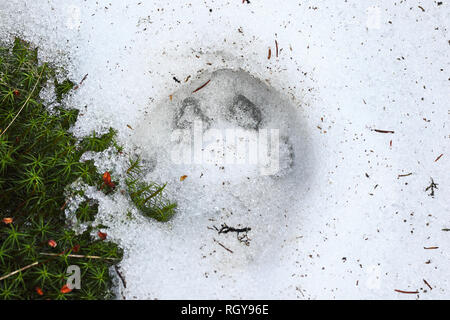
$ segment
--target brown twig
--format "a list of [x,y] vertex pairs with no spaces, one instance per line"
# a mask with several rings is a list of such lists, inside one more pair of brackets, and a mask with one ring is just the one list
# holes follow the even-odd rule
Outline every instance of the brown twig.
[[69,199],[67,199],[61,207],[60,209],[61,211],[64,210],[69,201]]
[[416,290],[417,291],[407,291],[395,289],[394,291],[399,292],[397,293],[410,294],[417,294],[420,293]]
[[211,80],[208,80],[208,81],[193,91],[193,93],[195,93],[205,87]]
[[271,55],[271,49],[269,46],[268,53],[268,58],[270,61]]
[[[3,280],[11,276],[20,272],[28,269],[34,266],[48,262],[55,258],[51,258],[47,260],[42,262],[37,261],[31,264],[14,271],[6,275],[1,277],[0,280]],[[58,254],[52,254],[50,253],[45,255],[58,256],[62,255],[66,252],[73,249],[73,247],[72,247]]]
[[42,75],[46,68],[45,64],[32,90],[25,101],[22,106],[19,110],[18,112],[5,129],[1,132],[0,137],[4,136],[3,135],[9,128],[14,122],[30,99],[34,92],[42,76]]
[[440,248],[436,246],[431,246],[433,247],[424,247],[424,249],[428,250],[432,250]]
[[407,173],[409,174],[402,174],[398,175],[398,178],[405,177],[412,175],[412,173]]
[[79,83],[80,84],[77,84],[74,88],[74,90],[77,90],[82,84],[86,79],[88,76],[88,74],[86,74]]
[[121,280],[124,287],[125,288],[127,287],[126,282],[123,276],[119,270],[120,269],[116,266],[118,265],[114,265],[115,270]]
[[213,240],[226,250],[231,253],[233,253],[233,251],[229,249],[215,239],[213,237]]
[[437,185],[440,185],[436,183],[435,183],[433,179],[434,178],[430,178],[431,180],[430,186],[426,187],[425,191],[431,190],[430,191],[429,197],[430,196],[434,197],[435,193],[435,189],[438,189]]
[[278,44],[277,40],[275,40],[276,52],[276,57],[278,58],[279,51]]
[[37,261],[31,264],[14,271],[4,276],[0,277],[0,280],[3,280],[13,275],[30,268],[39,264],[39,262]]
[[375,129],[371,130],[379,133],[385,133],[394,134],[395,132],[391,130],[386,130]]
[[230,227],[226,224],[222,224],[220,230],[216,227],[214,225],[214,229],[216,229],[218,233],[219,234],[231,232],[235,232],[237,237],[238,241],[248,246],[250,245],[250,239],[248,236],[248,232],[252,230],[251,229],[250,227],[238,228]]
[[[82,258],[97,259],[114,260],[118,260],[115,258],[103,257],[99,256],[85,255],[72,254],[68,254],[67,257],[78,258]],[[57,253],[40,253],[41,255],[50,256],[59,256],[65,253],[55,254]]]
[[434,161],[435,162],[437,162],[443,155],[444,154],[440,154]]
[[430,288],[431,291],[433,289],[429,283],[424,279],[423,278],[423,282]]
[[250,227],[238,228],[230,227],[227,225],[222,223],[221,228],[218,232],[219,234],[223,233],[234,232],[238,233],[251,231],[251,229]]

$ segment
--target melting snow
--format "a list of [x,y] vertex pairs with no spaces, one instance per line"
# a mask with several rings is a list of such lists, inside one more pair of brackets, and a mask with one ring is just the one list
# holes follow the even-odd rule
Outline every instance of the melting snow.
[[[18,35],[40,46],[40,60],[56,61],[67,69],[69,78],[80,82],[87,73],[88,77],[67,101],[82,111],[73,132],[79,136],[114,126],[127,153],[136,152],[144,156],[147,179],[168,182],[167,189],[179,204],[179,212],[171,222],[164,224],[149,220],[130,208],[128,199],[119,192],[107,199],[94,189],[87,192],[99,202],[98,222],[109,226],[108,235],[126,249],[120,268],[127,281],[127,289],[118,283],[119,294],[127,299],[142,298],[448,298],[449,233],[441,230],[449,227],[449,158],[448,25],[449,17],[448,3],[375,1],[370,7],[362,1],[291,1],[280,6],[276,1],[189,2],[151,1],[38,1],[0,0],[0,35],[5,42]],[[222,165],[219,146],[212,143],[210,163],[175,164],[171,151],[189,151],[191,136],[182,130],[177,139],[172,135],[175,130],[191,129],[199,119],[206,135],[214,129],[241,129],[247,132],[279,128],[280,171],[274,176],[261,175],[259,165]],[[127,154],[113,162],[108,152],[95,156],[96,165],[119,174],[126,168]],[[234,232],[218,234],[222,222],[233,227],[250,227],[248,244]],[[432,177],[438,185],[434,198],[424,192]],[[398,294],[393,289],[419,290],[419,296]],[[391,130],[396,133],[377,133],[374,129]],[[423,280],[433,285],[431,292]],[[435,251],[423,248],[437,245]],[[192,93],[209,80],[205,87]]]

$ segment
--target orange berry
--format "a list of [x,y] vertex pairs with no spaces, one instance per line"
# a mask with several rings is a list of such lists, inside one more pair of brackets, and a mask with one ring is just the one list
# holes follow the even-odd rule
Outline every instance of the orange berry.
[[71,289],[67,286],[67,285],[66,283],[61,289],[60,292],[64,294],[69,293],[73,290]]
[[39,287],[36,287],[35,289],[38,294],[38,295],[42,296],[44,294],[43,290]]
[[3,223],[7,224],[11,224],[13,222],[13,218],[7,217],[9,218],[3,218]]
[[105,240],[107,236],[107,234],[100,231],[98,231],[98,235],[100,239]]
[[54,248],[58,245],[57,244],[56,241],[52,240],[49,240],[48,243],[48,245]]

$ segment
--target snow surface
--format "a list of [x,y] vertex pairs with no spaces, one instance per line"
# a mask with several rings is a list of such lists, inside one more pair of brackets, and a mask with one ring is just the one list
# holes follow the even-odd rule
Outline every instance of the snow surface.
[[[449,183],[449,49],[448,26],[450,14],[447,1],[289,1],[284,2],[251,0],[249,5],[239,0],[219,1],[88,1],[0,0],[0,36],[5,42],[18,35],[39,45],[41,61],[56,61],[67,68],[69,78],[79,81],[88,73],[86,80],[67,102],[81,109],[81,115],[73,131],[79,136],[112,126],[119,130],[119,138],[128,151],[144,155],[148,179],[169,182],[167,189],[179,203],[179,212],[171,222],[164,224],[146,219],[133,209],[128,216],[129,201],[119,191],[111,200],[94,190],[89,191],[100,203],[98,221],[108,226],[108,236],[125,248],[125,256],[120,266],[127,283],[126,289],[117,280],[120,296],[130,299],[205,298],[341,298],[438,299],[449,298],[450,233],[441,229],[450,228]],[[222,172],[213,166],[174,165],[168,156],[170,130],[163,123],[169,123],[183,99],[193,95],[204,105],[219,107],[215,99],[230,99],[241,92],[250,100],[277,101],[288,109],[287,113],[275,112],[264,103],[263,118],[277,126],[289,120],[293,125],[279,128],[287,130],[294,154],[292,168],[279,177],[263,177],[246,167],[249,182],[242,181],[239,166],[229,166]],[[221,224],[251,226],[249,246],[239,242],[234,233],[219,234],[213,228]],[[127,154],[116,162],[107,151],[94,159],[101,169],[119,173],[126,169]],[[439,186],[433,198],[425,190],[432,177]],[[211,82],[197,93],[191,93],[211,77]],[[242,85],[227,84],[227,79],[242,80]],[[420,292],[411,295],[399,293],[394,289]],[[374,129],[391,130],[396,133],[378,133]],[[289,158],[289,147],[279,148]],[[154,151],[160,155],[155,162],[151,155]],[[189,176],[183,181],[178,181],[181,175]],[[275,39],[279,48],[277,57]]]

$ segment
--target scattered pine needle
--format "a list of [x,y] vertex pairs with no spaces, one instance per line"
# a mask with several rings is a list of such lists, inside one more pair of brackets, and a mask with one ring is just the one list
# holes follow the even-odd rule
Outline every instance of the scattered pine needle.
[[1,138],[3,135],[9,128],[14,122],[21,112],[25,106],[26,105],[27,105],[31,97],[34,93],[38,85],[43,74],[46,69],[46,68],[45,64],[32,90],[23,104],[15,116],[11,121],[8,126],[4,129],[0,135]]
[[428,250],[432,250],[440,248],[436,246],[431,246],[433,247],[424,247],[424,249]]
[[391,130],[387,130],[373,129],[373,131],[380,133],[385,133],[394,134],[395,132]]
[[[50,258],[50,259],[43,262],[41,262],[37,261],[31,264],[21,268],[1,277],[0,276],[0,281],[10,277],[20,272],[24,271],[41,263],[45,263],[53,259],[54,258]],[[80,258],[101,259],[112,260],[116,260],[118,259],[105,257],[96,256],[84,255],[68,254],[67,257]],[[66,251],[64,251],[60,253],[39,253],[42,255],[57,257],[58,256],[64,255]],[[69,248],[72,249],[74,248]]]
[[443,155],[444,154],[440,154],[434,161],[435,162],[437,162]]
[[228,252],[233,253],[233,251],[229,249],[222,244],[218,241],[216,239],[212,239],[217,243],[223,248],[228,251]]
[[424,279],[423,278],[423,282],[430,288],[431,291],[433,289],[429,283]]
[[395,289],[394,291],[399,292],[397,293],[410,294],[417,294],[420,293],[416,290],[417,291],[407,291]]
[[276,52],[276,57],[278,58],[279,51],[278,44],[277,40],[275,40]]
[[195,93],[203,88],[208,84],[210,84],[208,83],[212,80],[208,80],[208,81],[193,91],[193,93]]
[[74,88],[74,90],[76,90],[81,86],[88,76],[88,74],[86,74],[82,79],[79,84],[77,84]]
[[[78,258],[98,259],[113,260],[118,260],[115,258],[103,257],[99,256],[87,255],[69,254],[68,253],[67,257]],[[59,256],[62,254],[52,253],[40,253],[41,255],[50,256]]]
[[412,175],[412,173],[408,173],[406,174],[402,174],[398,175],[398,178],[405,177]]
[[268,53],[268,60],[270,60],[271,56],[271,49],[269,46]]
[[115,270],[123,284],[124,288],[128,287],[127,286],[125,279],[117,266],[118,265],[114,265]]
[[33,263],[24,267],[14,271],[4,276],[0,277],[0,281],[5,279],[11,276],[20,272],[28,269],[39,264],[39,262],[37,261]]

